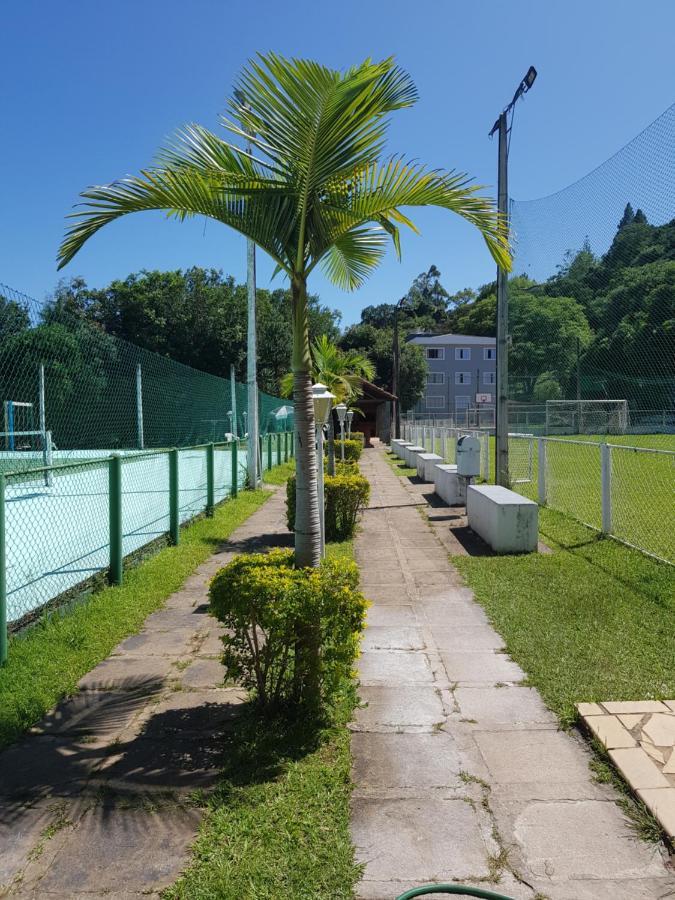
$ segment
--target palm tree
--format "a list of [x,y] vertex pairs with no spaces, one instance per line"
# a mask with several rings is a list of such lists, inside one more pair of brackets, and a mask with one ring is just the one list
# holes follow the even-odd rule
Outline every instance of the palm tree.
[[159,156],[155,165],[136,176],[84,191],[85,209],[76,212],[58,253],[61,269],[100,228],[128,213],[160,209],[180,219],[203,214],[227,225],[251,239],[272,258],[291,283],[293,312],[293,353],[297,494],[296,565],[318,566],[320,547],[316,458],[307,311],[307,278],[320,263],[332,282],[350,291],[359,287],[382,259],[388,237],[400,255],[399,225],[416,228],[400,208],[410,206],[439,206],[457,213],[478,228],[498,265],[510,268],[505,223],[499,220],[493,205],[464,174],[429,170],[398,157],[382,158],[389,113],[414,104],[418,96],[411,78],[389,58],[377,63],[369,60],[340,72],[310,60],[287,59],[272,53],[254,59],[242,72],[222,124],[239,144],[224,140],[199,125],[187,125]]
[[[348,404],[362,394],[361,379],[372,380],[375,375],[375,367],[367,355],[354,350],[342,350],[324,334],[318,337],[310,347],[311,363],[310,374],[313,381],[323,383],[335,395],[337,403],[343,402]],[[281,394],[285,397],[292,396],[294,385],[294,376],[291,371],[281,379]]]

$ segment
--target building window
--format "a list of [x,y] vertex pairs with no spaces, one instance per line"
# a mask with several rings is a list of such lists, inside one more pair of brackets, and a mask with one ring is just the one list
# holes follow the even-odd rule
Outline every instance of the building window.
[[445,407],[445,398],[442,396],[427,396],[425,401],[427,409],[437,409]]
[[496,360],[496,348],[483,348],[483,360]]
[[483,385],[494,385],[496,382],[496,372],[483,372]]
[[444,373],[440,372],[428,372],[427,375],[427,384],[444,384]]
[[437,348],[425,347],[426,359],[433,360],[444,360],[444,348]]
[[471,385],[471,372],[455,372],[455,385]]
[[455,396],[455,404],[456,410],[463,410],[468,408],[470,404],[470,396]]
[[471,360],[471,352],[470,348],[464,347],[455,348],[455,360]]

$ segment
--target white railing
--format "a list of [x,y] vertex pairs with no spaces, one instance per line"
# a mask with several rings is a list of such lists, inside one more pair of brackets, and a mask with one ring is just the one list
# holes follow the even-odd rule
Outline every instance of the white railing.
[[671,564],[675,563],[675,451],[561,438],[540,437],[524,434],[509,434],[510,469],[513,489],[548,507],[564,512],[585,525]]
[[481,478],[485,481],[489,481],[489,434],[485,431],[470,430],[459,428],[407,421],[402,423],[402,439],[410,441],[418,446],[424,446],[428,451],[438,453],[446,463],[455,463],[457,441],[460,436],[468,434],[477,438],[480,442],[481,454]]

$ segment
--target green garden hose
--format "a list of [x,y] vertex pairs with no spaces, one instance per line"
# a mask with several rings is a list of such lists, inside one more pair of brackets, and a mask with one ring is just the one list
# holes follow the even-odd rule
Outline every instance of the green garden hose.
[[513,900],[513,898],[480,888],[463,886],[458,884],[427,884],[407,891],[397,897],[396,900],[410,900],[413,898],[429,894],[440,893],[453,894],[468,897],[483,898],[483,900]]

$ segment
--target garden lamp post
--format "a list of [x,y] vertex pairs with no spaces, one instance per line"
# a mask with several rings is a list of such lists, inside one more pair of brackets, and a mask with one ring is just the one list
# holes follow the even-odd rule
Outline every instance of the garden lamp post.
[[312,387],[313,402],[317,443],[317,470],[321,540],[321,556],[325,557],[325,509],[324,486],[323,431],[324,427],[328,421],[331,412],[332,402],[336,396],[330,392],[324,384],[316,383]]
[[346,414],[348,438],[351,438],[352,427],[352,423],[354,415],[353,410],[348,410],[347,414]]
[[336,413],[337,413],[340,425],[341,439],[341,459],[344,463],[345,455],[344,449],[345,431],[344,427],[347,408],[344,403],[340,403],[335,408]]

